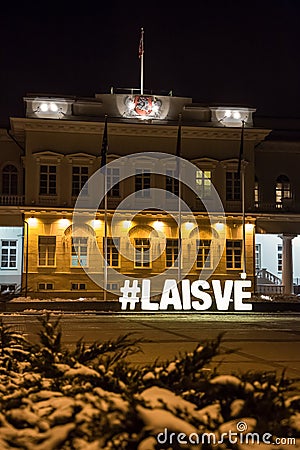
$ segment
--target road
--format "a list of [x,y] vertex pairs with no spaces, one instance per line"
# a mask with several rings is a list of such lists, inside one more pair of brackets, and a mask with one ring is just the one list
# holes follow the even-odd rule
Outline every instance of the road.
[[[300,314],[294,313],[278,313],[270,314],[256,313],[230,314],[226,313],[186,314],[169,313],[163,314],[129,313],[119,314],[95,314],[91,313],[77,314],[64,313],[61,319],[61,323],[63,331],[63,344],[69,347],[74,345],[81,336],[88,343],[98,340],[112,339],[124,333],[131,333],[144,339],[142,346],[143,351],[129,358],[135,364],[151,363],[157,359],[162,360],[169,359],[180,352],[192,351],[199,342],[208,339],[213,339],[220,333],[225,333],[222,342],[222,349],[236,349],[235,353],[216,359],[216,363],[223,359],[219,371],[223,373],[242,372],[249,370],[266,370],[276,371],[279,375],[285,367],[289,376],[300,377]],[[4,324],[12,325],[15,330],[23,332],[31,341],[35,341],[40,325],[36,314],[2,314]]]

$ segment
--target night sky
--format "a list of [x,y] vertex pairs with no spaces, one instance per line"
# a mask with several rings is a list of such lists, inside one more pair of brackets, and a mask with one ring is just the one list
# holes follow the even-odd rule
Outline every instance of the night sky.
[[24,115],[23,98],[27,93],[64,94],[88,97],[93,97],[95,93],[109,92],[111,88],[140,87],[140,62],[138,56],[138,48],[141,26],[145,29],[145,61],[144,88],[158,94],[173,91],[173,95],[192,97],[194,102],[209,104],[231,103],[258,108],[256,115],[265,116],[300,118],[300,0],[222,1],[209,1],[181,2],[180,6],[172,2],[148,2],[100,2],[96,11],[91,5],[80,5],[81,11],[73,8],[38,12],[4,11],[0,18],[0,68],[0,126],[8,126],[10,116]]

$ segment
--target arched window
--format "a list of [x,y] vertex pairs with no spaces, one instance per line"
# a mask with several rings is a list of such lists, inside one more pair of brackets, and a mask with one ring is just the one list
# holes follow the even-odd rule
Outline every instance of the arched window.
[[2,173],[2,194],[11,195],[17,195],[18,191],[18,172],[17,168],[13,165],[12,164],[8,164],[3,168]]
[[281,204],[283,199],[290,199],[292,198],[291,185],[289,178],[285,175],[281,175],[277,178],[276,183],[276,189],[275,193],[276,197],[276,204]]

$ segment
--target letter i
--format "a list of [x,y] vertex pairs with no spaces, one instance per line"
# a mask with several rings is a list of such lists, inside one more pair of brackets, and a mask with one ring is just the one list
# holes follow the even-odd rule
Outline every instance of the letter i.
[[182,309],[185,310],[190,310],[191,308],[191,299],[190,284],[190,280],[186,279],[185,279],[181,281],[182,285]]

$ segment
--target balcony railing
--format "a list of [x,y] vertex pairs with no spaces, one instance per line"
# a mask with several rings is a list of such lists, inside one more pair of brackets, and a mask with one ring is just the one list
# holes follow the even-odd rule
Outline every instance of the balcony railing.
[[300,203],[296,202],[292,199],[283,199],[282,202],[255,202],[254,207],[255,211],[266,212],[286,213],[289,212],[300,212]]
[[257,270],[256,274],[258,283],[264,284],[268,284],[281,285],[282,282],[280,278],[268,271],[268,270],[264,268],[262,269]]
[[24,196],[20,195],[7,195],[4,194],[0,195],[0,205],[3,206],[12,206],[23,205],[24,203]]
[[270,294],[282,294],[283,292],[283,287],[281,279],[267,270],[268,269],[262,268],[264,269],[257,270],[256,274],[257,280],[257,291],[258,293],[267,295]]

